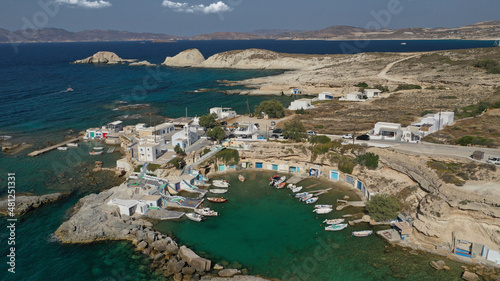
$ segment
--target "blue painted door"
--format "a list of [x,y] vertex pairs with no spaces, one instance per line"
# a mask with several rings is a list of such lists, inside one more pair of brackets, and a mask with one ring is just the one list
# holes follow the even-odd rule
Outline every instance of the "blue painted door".
[[332,170],[330,176],[330,178],[334,180],[338,180],[339,178],[339,174],[336,170]]
[[263,168],[263,163],[261,162],[256,162],[256,168]]
[[272,170],[273,170],[277,171],[278,169],[278,165],[274,164],[272,164]]

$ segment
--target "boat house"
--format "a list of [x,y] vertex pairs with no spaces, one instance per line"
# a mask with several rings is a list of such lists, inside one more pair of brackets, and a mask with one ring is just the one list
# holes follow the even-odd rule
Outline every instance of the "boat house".
[[143,214],[147,213],[148,207],[145,203],[135,200],[113,199],[106,204],[116,206],[120,209],[119,210],[121,215],[124,215],[131,216],[135,214],[139,214],[143,215]]
[[318,95],[318,100],[332,100],[333,98],[334,97],[332,93],[328,92],[323,92]]
[[288,109],[293,110],[298,110],[302,109],[306,110],[314,108],[314,106],[312,106],[312,100],[310,99],[302,98],[304,99],[299,99],[291,102],[290,107],[289,105]]

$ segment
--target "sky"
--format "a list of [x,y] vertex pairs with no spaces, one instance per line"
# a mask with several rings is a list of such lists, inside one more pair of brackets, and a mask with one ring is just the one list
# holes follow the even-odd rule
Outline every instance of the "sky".
[[307,1],[299,0],[1,0],[0,5],[0,27],[11,31],[29,28],[59,28],[71,31],[77,31],[95,29],[161,33],[179,36],[190,36],[214,32],[247,32],[264,29],[303,30],[316,30],[335,25],[344,25],[374,28],[380,27],[393,28],[418,27],[456,27],[491,20],[500,20],[500,1],[496,0],[311,0]]

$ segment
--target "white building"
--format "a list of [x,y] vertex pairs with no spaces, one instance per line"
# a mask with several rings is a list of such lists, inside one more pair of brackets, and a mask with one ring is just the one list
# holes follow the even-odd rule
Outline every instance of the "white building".
[[446,126],[451,125],[454,121],[454,112],[440,112],[433,114],[427,114],[420,120],[411,124],[412,126],[419,127],[421,132],[423,132],[424,136],[435,132],[442,129]]
[[236,112],[231,110],[231,108],[215,107],[214,108],[210,108],[210,114],[216,113],[215,114],[217,115],[217,119],[233,118],[237,116]]
[[250,136],[258,132],[258,128],[256,124],[254,123],[243,123],[239,124],[237,129],[234,132],[234,133],[237,137],[242,136]]
[[175,124],[169,123],[163,123],[158,125],[145,128],[144,127],[140,128],[138,128],[139,137],[144,138],[153,136],[157,136],[164,137],[171,133],[175,130],[174,125]]
[[364,93],[368,99],[374,98],[378,98],[382,96],[381,95],[382,91],[378,89],[364,89]]
[[346,97],[343,97],[338,100],[345,101],[366,101],[367,99],[367,97],[365,93],[359,92],[353,92],[346,95]]
[[129,162],[127,158],[125,157],[126,158],[122,158],[118,160],[117,161],[117,165],[116,167],[118,170],[131,171],[133,170],[132,167]]
[[332,93],[328,92],[323,92],[318,95],[318,100],[332,100],[334,96]]
[[198,134],[198,129],[195,127],[186,125],[183,129],[173,134],[171,140],[174,147],[178,145],[184,150],[193,144],[200,138]]
[[424,134],[420,129],[419,127],[413,126],[410,125],[405,128],[402,129],[402,141],[407,142],[413,143],[417,143],[421,141],[424,136]]
[[113,199],[106,203],[109,205],[116,206],[120,209],[120,214],[123,215],[131,216],[137,213],[138,214],[142,214],[142,215],[146,213],[148,209],[148,207],[145,203],[135,200]]
[[374,127],[374,128],[370,133],[370,139],[377,140],[400,140],[402,135],[401,124],[397,123],[379,122],[377,122]]
[[138,147],[138,159],[139,161],[148,162],[154,161],[163,154],[166,149],[166,143],[165,139],[161,138],[160,139],[155,141],[156,140],[149,139],[146,141],[144,140],[139,142]]
[[107,128],[110,134],[111,133],[117,133],[123,129],[123,122],[118,120],[107,124]]
[[142,202],[146,204],[150,207],[154,207],[156,208],[161,206],[161,196],[159,195],[144,195],[140,200],[140,202]]
[[314,108],[314,106],[312,106],[312,100],[303,98],[304,99],[299,99],[292,102],[288,108],[288,109],[293,110],[298,110],[302,109],[306,110]]

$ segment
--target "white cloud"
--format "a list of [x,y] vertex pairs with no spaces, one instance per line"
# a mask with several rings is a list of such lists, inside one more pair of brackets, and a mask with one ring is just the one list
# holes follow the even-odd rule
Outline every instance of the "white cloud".
[[176,12],[193,13],[201,13],[206,14],[217,13],[228,12],[234,10],[229,6],[221,1],[216,2],[206,6],[202,4],[194,5],[190,5],[189,3],[175,2],[167,0],[164,0],[162,4],[163,6],[171,9]]
[[111,3],[107,1],[103,0],[87,1],[89,0],[55,0],[57,4],[58,3],[61,4],[65,4],[77,7],[81,7],[95,9],[103,8],[111,6]]

